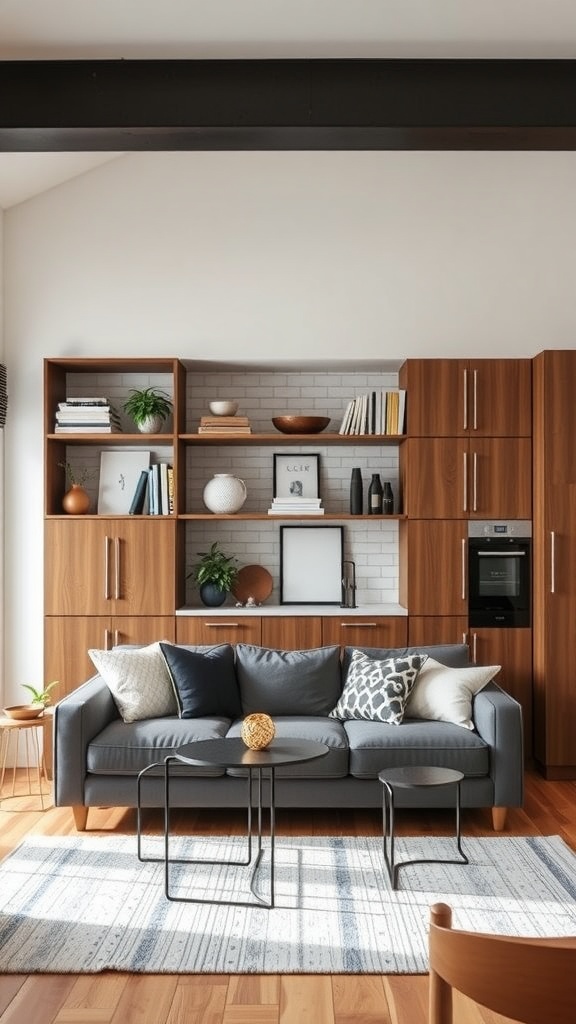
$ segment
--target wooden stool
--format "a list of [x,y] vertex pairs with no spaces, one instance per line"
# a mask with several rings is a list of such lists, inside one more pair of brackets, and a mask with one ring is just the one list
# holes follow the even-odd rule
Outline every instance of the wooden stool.
[[[45,711],[39,718],[25,720],[17,720],[4,716],[0,717],[0,800],[8,798],[3,796],[4,782],[8,771],[7,764],[12,737],[14,737],[12,772],[12,790],[8,797],[15,797],[16,770],[20,751],[20,738],[23,733],[27,777],[28,795],[34,795],[32,788],[32,770],[35,765],[41,809],[45,810],[42,786],[42,777],[48,781],[48,777],[44,755],[44,742],[41,754],[38,738],[38,729],[45,730],[47,722],[51,722]],[[31,763],[31,752],[34,757],[34,764]]]

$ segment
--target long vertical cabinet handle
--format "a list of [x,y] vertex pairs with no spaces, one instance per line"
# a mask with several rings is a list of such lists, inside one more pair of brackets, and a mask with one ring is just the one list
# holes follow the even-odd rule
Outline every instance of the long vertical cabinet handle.
[[477,664],[477,634],[475,631],[472,635],[473,644],[472,642],[472,660],[474,664]]
[[478,371],[476,368],[473,372],[473,430],[478,430],[477,409],[478,385]]
[[117,536],[114,541],[115,549],[115,591],[114,595],[115,599],[120,599],[121,596],[120,589],[120,540]]
[[468,465],[468,459],[467,452],[463,452],[463,512],[468,512],[467,489]]
[[468,431],[468,372],[465,368],[463,371],[463,430]]
[[107,627],[104,631],[104,649],[108,651],[111,649],[110,639],[111,637],[111,631]]
[[555,594],[555,531],[550,531],[550,555],[551,559],[550,564],[550,593]]
[[114,645],[115,647],[119,646],[120,640],[120,632],[117,628],[114,631]]
[[472,507],[473,512],[478,512],[477,489],[477,477],[478,457],[477,452],[473,452],[473,484]]
[[109,600],[111,595],[110,594],[110,540],[109,536],[104,536],[104,599]]
[[466,580],[467,576],[466,571],[466,538],[462,538],[461,545],[461,564],[462,586],[462,600],[465,601],[466,599]]

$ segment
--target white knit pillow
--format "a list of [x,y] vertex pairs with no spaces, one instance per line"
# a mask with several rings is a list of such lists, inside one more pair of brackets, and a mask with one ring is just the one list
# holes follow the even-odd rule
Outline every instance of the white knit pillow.
[[450,668],[429,657],[419,673],[406,705],[405,718],[431,719],[453,723],[470,730],[474,728],[472,720],[472,697],[485,687],[496,675],[502,666],[479,666],[475,665],[461,668]]
[[122,718],[126,722],[178,714],[178,709],[170,675],[158,642],[145,647],[132,649],[114,648],[110,650],[89,650],[88,653],[96,668],[108,686]]

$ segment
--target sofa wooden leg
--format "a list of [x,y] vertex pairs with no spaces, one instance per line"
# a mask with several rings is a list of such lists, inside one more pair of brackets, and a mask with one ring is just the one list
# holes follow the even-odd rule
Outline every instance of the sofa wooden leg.
[[502,831],[505,826],[507,811],[507,807],[492,807],[491,811],[492,813],[492,822],[494,831]]
[[86,830],[88,811],[88,807],[83,805],[76,805],[72,807],[75,824],[77,831],[82,831]]

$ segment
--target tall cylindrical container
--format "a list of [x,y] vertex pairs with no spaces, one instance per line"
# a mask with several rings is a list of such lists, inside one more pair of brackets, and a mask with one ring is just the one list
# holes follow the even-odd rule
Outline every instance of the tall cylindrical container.
[[390,515],[394,513],[394,498],[391,484],[388,480],[383,483],[383,486],[382,512],[386,515]]
[[382,515],[382,506],[383,490],[380,475],[376,472],[372,477],[368,492],[368,513],[371,514]]
[[363,512],[363,482],[360,468],[353,468],[351,476],[350,487],[350,514],[355,515],[361,515]]

